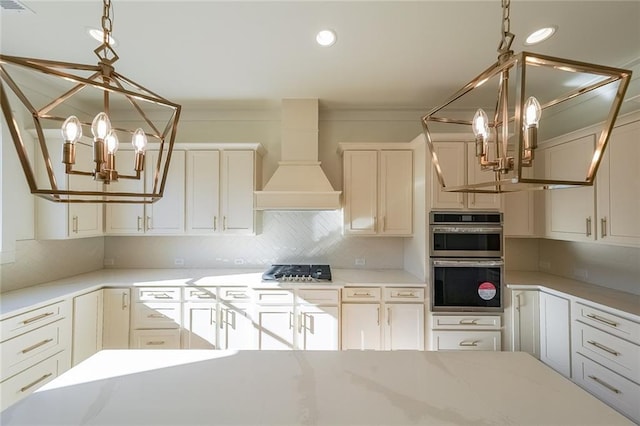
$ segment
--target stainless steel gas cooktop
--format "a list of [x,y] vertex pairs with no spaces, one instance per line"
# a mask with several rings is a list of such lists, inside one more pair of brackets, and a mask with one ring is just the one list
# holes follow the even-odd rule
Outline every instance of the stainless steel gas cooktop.
[[273,281],[305,282],[326,281],[332,281],[330,266],[328,265],[318,265],[286,264],[277,264],[271,266],[262,276],[262,280]]

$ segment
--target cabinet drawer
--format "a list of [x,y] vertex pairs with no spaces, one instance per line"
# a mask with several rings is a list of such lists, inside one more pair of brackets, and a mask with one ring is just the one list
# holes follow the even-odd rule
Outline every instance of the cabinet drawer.
[[434,331],[432,336],[432,350],[466,350],[489,351],[501,351],[501,335],[499,331]]
[[384,288],[384,299],[387,301],[424,301],[424,288]]
[[175,301],[179,302],[181,299],[180,292],[180,288],[162,287],[143,287],[135,289],[136,297],[136,301]]
[[179,328],[174,330],[135,330],[132,334],[132,338],[131,347],[135,349],[180,349],[180,332]]
[[495,330],[501,328],[501,316],[497,315],[433,315],[432,328],[434,329],[462,329]]
[[298,303],[304,304],[323,305],[338,305],[339,301],[339,290],[307,289],[299,289],[297,293],[298,299]]
[[184,300],[189,301],[209,301],[217,299],[217,291],[216,287],[189,287],[184,289]]
[[294,300],[293,293],[292,291],[284,290],[255,290],[255,299],[256,303],[263,304],[292,304]]
[[10,339],[18,335],[35,329],[42,326],[56,321],[64,317],[70,317],[71,305],[69,301],[64,301],[24,313],[4,320],[0,322],[0,338],[2,341]]
[[590,360],[579,354],[574,353],[573,368],[573,380],[582,387],[607,404],[629,417],[636,422],[640,422],[640,390],[640,386]]
[[158,303],[148,302],[146,303],[136,303],[134,306],[133,320],[134,328],[139,329],[143,329],[148,328],[152,329],[173,328],[178,328],[180,324],[180,305],[171,303]]
[[586,305],[577,302],[574,306],[574,319],[599,329],[623,338],[640,345],[640,323],[635,322],[605,311]]
[[0,380],[7,378],[59,352],[70,349],[70,338],[71,326],[68,321],[58,321],[58,322],[47,325],[4,342],[0,345],[1,365]]
[[251,295],[248,288],[240,287],[220,287],[219,290],[220,299],[228,301],[250,301]]
[[354,287],[350,288],[343,288],[342,292],[342,296],[343,302],[361,301],[365,302],[378,301],[381,299],[381,288]]
[[575,327],[572,333],[574,337],[574,350],[633,381],[640,382],[640,346],[634,344],[579,322],[575,322]]
[[33,392],[37,389],[55,378],[63,372],[70,368],[70,358],[69,351],[64,351],[43,361],[0,383],[0,393],[2,396],[0,410],[3,410]]

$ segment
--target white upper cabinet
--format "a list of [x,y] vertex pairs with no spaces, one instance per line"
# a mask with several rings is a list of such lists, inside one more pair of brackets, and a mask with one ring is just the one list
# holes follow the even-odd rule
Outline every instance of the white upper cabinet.
[[[150,204],[106,204],[106,234],[159,234],[182,234],[184,230],[184,220],[185,152],[173,150],[172,157],[163,197],[154,203]],[[131,179],[121,179],[108,185],[111,192],[119,191],[123,192],[142,191],[146,189],[149,193],[153,185],[153,171],[156,165],[158,152],[147,151],[145,162],[145,171],[141,180]],[[118,156],[118,164],[134,164],[134,151],[119,151]]]
[[636,246],[640,246],[640,120],[614,128],[597,175],[596,183],[597,205],[597,222],[595,226],[598,230],[596,238],[606,243]]
[[196,150],[187,152],[187,234],[214,234],[218,233],[251,235],[255,233],[255,219],[253,193],[256,189],[256,152],[252,150],[237,150],[205,151]]
[[343,154],[344,191],[345,201],[344,211],[345,221],[345,234],[357,235],[412,236],[413,207],[413,150],[350,150],[346,147]]
[[[60,239],[90,237],[103,235],[103,205],[99,203],[56,203],[36,196],[36,239]],[[65,165],[55,156],[61,152],[63,142],[61,137],[54,137],[46,132],[48,139],[48,149],[52,159],[52,167],[59,189],[68,189],[94,191],[102,191],[102,184],[93,180],[91,176],[69,175],[65,174]],[[94,165],[91,141],[83,139],[76,144],[76,169],[87,171]],[[38,182],[44,182],[46,178],[46,172],[41,162],[36,162],[37,170],[36,170]],[[59,135],[59,131],[55,130],[56,135]]]
[[[474,155],[475,148],[473,143],[452,141],[450,142],[435,142],[434,145],[447,187],[454,187],[487,180],[486,173],[481,170]],[[501,206],[501,199],[499,194],[479,194],[452,192],[443,191],[429,155],[427,160],[431,166],[431,209],[449,210],[454,209],[499,210]]]

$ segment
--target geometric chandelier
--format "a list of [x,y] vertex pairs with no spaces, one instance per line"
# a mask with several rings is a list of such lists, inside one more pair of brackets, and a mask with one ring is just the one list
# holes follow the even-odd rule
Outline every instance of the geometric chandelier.
[[[103,0],[102,33],[102,44],[94,50],[99,59],[98,65],[91,65],[0,55],[0,101],[8,129],[14,144],[31,193],[54,202],[71,203],[153,203],[163,196],[174,144],[181,106],[161,97],[115,71],[113,64],[119,59],[112,46],[112,19],[111,0]],[[122,179],[139,180],[144,183],[135,191],[118,189],[114,183]],[[118,152],[129,155],[126,161],[116,161]],[[34,148],[27,142],[35,138]],[[33,90],[44,86],[46,90]]]
[[[502,0],[502,37],[498,49],[498,60],[443,103],[421,118],[435,173],[444,192],[497,193],[536,189],[552,189],[593,185],[594,180],[631,77],[631,71],[526,52],[514,54],[511,45],[515,37],[510,31],[510,0]],[[446,178],[453,175],[439,159],[434,144],[443,134],[456,134],[456,140],[471,142],[472,149],[465,153],[459,164],[467,164],[467,170],[474,169],[474,180],[462,185],[450,185]],[[580,155],[562,159],[553,158],[554,168],[545,163],[544,148],[553,145],[560,137],[587,127],[592,129],[593,138],[578,139]]]

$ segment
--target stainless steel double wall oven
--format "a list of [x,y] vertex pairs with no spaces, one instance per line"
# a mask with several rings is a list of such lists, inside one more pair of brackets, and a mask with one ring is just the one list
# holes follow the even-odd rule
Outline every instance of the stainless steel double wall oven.
[[435,312],[450,311],[454,312],[469,311],[503,311],[503,239],[502,212],[443,212],[435,211],[430,213],[429,240],[431,295],[431,309]]

